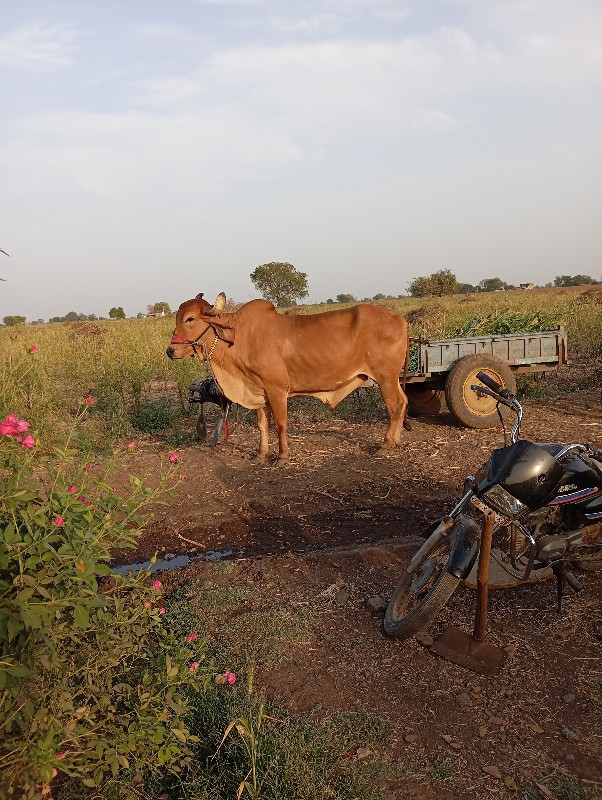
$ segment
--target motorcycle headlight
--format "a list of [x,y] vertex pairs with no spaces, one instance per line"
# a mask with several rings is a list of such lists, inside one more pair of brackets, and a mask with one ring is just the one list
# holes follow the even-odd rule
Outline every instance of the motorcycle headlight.
[[528,507],[519,500],[506,491],[502,486],[496,484],[483,493],[482,498],[496,510],[508,517],[517,517],[528,511]]

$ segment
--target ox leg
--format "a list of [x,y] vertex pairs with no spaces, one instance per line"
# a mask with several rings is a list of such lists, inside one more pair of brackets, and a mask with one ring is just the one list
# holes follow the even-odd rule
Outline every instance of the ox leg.
[[288,396],[286,392],[268,395],[269,401],[273,416],[275,426],[278,434],[279,448],[278,461],[286,461],[289,457],[287,440],[286,436],[287,424],[287,400]]
[[401,389],[397,376],[392,380],[384,380],[380,386],[381,392],[388,414],[389,422],[383,443],[381,447],[386,449],[393,448],[400,444],[404,421],[408,404],[407,398]]
[[265,406],[267,407],[257,409],[257,424],[259,429],[260,435],[259,452],[253,461],[262,462],[266,459],[268,452],[269,433],[270,411],[270,406]]

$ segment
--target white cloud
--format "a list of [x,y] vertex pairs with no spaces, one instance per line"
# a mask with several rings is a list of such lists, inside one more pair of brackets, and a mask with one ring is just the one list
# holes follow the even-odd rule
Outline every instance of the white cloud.
[[45,71],[70,66],[76,49],[77,32],[70,26],[63,24],[45,26],[39,23],[32,23],[23,26],[0,38],[0,64],[11,68],[37,70]]
[[133,84],[130,91],[129,102],[137,106],[176,107],[198,96],[200,92],[199,82],[191,77],[167,77],[137,82]]
[[258,125],[244,128],[236,117],[226,112],[190,115],[156,116],[141,113],[120,115],[81,113],[42,115],[22,120],[13,140],[0,151],[0,167],[5,185],[22,196],[43,197],[53,195],[73,198],[78,192],[121,203],[129,203],[135,197],[142,207],[169,196],[177,207],[186,205],[198,194],[223,181],[258,178],[280,173],[301,157],[298,148],[286,133]]
[[297,158],[301,153],[312,159],[340,146],[392,135],[405,128],[446,132],[460,123],[465,112],[465,101],[502,91],[529,92],[591,84],[602,79],[602,58],[596,68],[586,51],[580,50],[578,37],[561,39],[550,33],[527,33],[510,47],[477,38],[462,28],[444,28],[427,35],[399,37],[391,40],[330,39],[322,42],[280,45],[249,45],[209,51],[200,66],[186,73],[138,82],[128,87],[130,105],[137,110],[155,108],[197,119],[202,130],[206,122],[211,130],[218,119],[220,126],[246,130],[248,140],[263,140],[267,129],[293,143]]

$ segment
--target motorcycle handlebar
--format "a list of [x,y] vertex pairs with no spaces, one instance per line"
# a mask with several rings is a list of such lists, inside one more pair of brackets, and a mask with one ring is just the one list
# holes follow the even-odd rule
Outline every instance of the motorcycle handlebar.
[[498,394],[502,391],[503,387],[487,374],[481,371],[477,373],[477,378],[486,386],[493,391]]
[[490,389],[497,394],[504,398],[509,400],[513,397],[510,391],[499,384],[492,378],[488,375],[482,371],[477,374],[477,378],[483,383]]
[[[515,406],[513,402],[509,399],[508,399],[499,392],[485,388],[484,386],[476,385],[471,385],[471,389],[480,393],[489,395],[504,405],[513,410],[515,410]],[[508,390],[500,390],[506,392]]]

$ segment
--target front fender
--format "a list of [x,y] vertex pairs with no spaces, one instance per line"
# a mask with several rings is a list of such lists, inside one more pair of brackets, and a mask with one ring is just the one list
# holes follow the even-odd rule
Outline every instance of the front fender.
[[466,579],[471,571],[478,555],[480,543],[481,527],[476,521],[466,515],[459,515],[454,523],[456,543],[447,565],[447,571],[461,580]]

